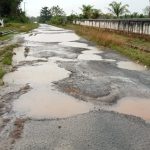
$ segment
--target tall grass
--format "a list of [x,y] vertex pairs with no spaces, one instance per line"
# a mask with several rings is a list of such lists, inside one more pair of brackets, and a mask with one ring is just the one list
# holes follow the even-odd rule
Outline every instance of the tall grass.
[[15,44],[12,44],[14,45],[11,45],[3,47],[0,48],[0,80],[3,76],[8,70],[7,68],[9,67],[7,66],[12,64],[13,50],[13,49],[19,45]]

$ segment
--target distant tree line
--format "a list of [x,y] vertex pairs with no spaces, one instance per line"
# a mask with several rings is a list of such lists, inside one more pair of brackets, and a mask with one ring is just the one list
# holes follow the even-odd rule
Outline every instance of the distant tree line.
[[67,22],[71,22],[76,19],[112,19],[123,18],[121,19],[130,18],[146,18],[150,17],[150,6],[148,6],[144,9],[142,14],[140,14],[136,12],[131,13],[129,10],[129,5],[127,4],[122,4],[122,2],[118,2],[114,1],[110,3],[108,7],[108,13],[103,13],[100,9],[96,9],[91,5],[82,5],[81,9],[80,7],[81,12],[80,14],[72,13],[71,15],[67,16],[66,15],[62,8],[61,8],[58,6],[54,6],[50,8],[46,7],[44,7],[41,9],[41,13],[39,19],[40,22],[46,23],[46,22],[54,24],[63,24]]
[[0,18],[3,18],[8,21],[10,20],[12,21],[27,22],[28,20],[28,19],[25,15],[25,13],[21,10],[20,6],[23,0],[0,0]]
[[66,17],[66,15],[62,8],[61,8],[58,6],[54,6],[50,8],[46,7],[43,7],[41,10],[40,16],[39,18],[39,22],[46,23],[57,24],[61,24],[65,23]]

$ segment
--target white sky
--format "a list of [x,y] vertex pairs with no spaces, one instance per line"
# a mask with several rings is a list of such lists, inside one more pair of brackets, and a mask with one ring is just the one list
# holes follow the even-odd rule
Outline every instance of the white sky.
[[[108,4],[112,2],[113,0],[24,0],[25,4],[26,12],[28,16],[39,16],[41,8],[46,6],[50,8],[50,7],[58,5],[68,14],[69,14],[73,11],[79,13],[80,13],[80,9],[83,4],[89,5],[87,4],[89,4],[94,6],[95,8],[100,9],[104,12],[108,12],[107,7],[108,9]],[[114,0],[119,2],[121,1],[124,4],[129,4],[129,10],[132,12],[139,12],[141,13],[145,7],[149,5],[149,0]],[[22,8],[24,11],[24,3],[22,3]]]

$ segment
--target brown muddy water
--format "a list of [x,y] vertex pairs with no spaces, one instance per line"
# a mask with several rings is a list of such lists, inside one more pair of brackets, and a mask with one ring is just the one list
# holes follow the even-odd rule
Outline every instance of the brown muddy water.
[[[63,118],[75,115],[89,112],[91,110],[95,109],[94,105],[90,103],[80,101],[74,98],[63,93],[59,92],[55,89],[53,89],[52,82],[55,81],[60,80],[70,75],[70,72],[65,70],[65,69],[58,67],[56,63],[54,62],[58,59],[56,58],[55,57],[56,60],[52,59],[47,62],[37,63],[33,66],[24,66],[20,67],[14,72],[7,74],[4,78],[5,83],[10,84],[19,84],[17,85],[29,83],[32,88],[28,93],[21,96],[18,100],[14,101],[13,106],[13,110],[19,115],[28,117],[34,119],[44,119],[59,118]],[[14,57],[15,61],[17,57]]]
[[44,119],[59,118],[63,118],[68,117],[79,114],[86,113],[93,109],[93,105],[89,103],[85,102],[83,102],[65,94],[54,90],[49,89],[52,87],[48,86],[50,87],[37,88],[36,90],[36,88],[32,90],[28,93],[20,97],[19,100],[15,101],[14,104],[14,110],[19,112],[19,115],[24,115],[25,113],[25,116],[35,119]]
[[119,100],[117,104],[112,106],[108,108],[108,110],[115,111],[121,113],[135,116],[140,117],[148,121],[150,121],[150,99],[134,97],[124,97],[126,98],[121,98],[123,99]]
[[[71,73],[63,68],[58,67],[56,61],[81,61],[83,60],[88,61],[92,60],[103,61],[108,61],[112,62],[117,60],[109,59],[104,59],[99,55],[104,52],[99,50],[95,47],[91,46],[85,43],[75,42],[81,38],[72,32],[58,28],[45,25],[41,25],[43,26],[33,31],[37,34],[32,34],[33,36],[28,34],[24,35],[25,42],[23,43],[22,47],[16,48],[15,51],[16,55],[14,55],[13,60],[13,65],[18,65],[22,62],[26,62],[25,66],[19,66],[16,71],[9,73],[4,76],[4,82],[9,85],[21,85],[23,86],[27,84],[31,85],[31,90],[14,101],[13,106],[13,111],[19,116],[25,116],[34,119],[41,119],[62,118],[69,117],[74,115],[86,113],[92,110],[95,110],[99,108],[99,106],[95,106],[91,103],[81,101],[58,91],[59,90],[53,88],[53,82],[69,77]],[[104,107],[105,110],[110,110],[132,115],[139,116],[147,120],[150,120],[150,100],[135,98],[124,98],[117,103],[117,105],[114,105],[108,108]],[[84,48],[85,50],[75,59],[68,59],[57,56],[47,58],[40,57],[40,53],[44,51],[44,47],[46,43],[57,42],[54,50],[51,44],[46,51],[55,51],[55,53],[58,48],[59,54],[63,54],[67,52],[61,49],[62,44],[63,45],[70,48],[75,47]],[[130,62],[118,62],[118,67],[125,69],[142,71],[146,68],[137,64]],[[26,58],[24,54],[26,45],[30,47],[29,55]],[[37,60],[44,60],[48,62],[38,62],[29,65],[27,62],[31,62]],[[35,53],[39,53],[39,55],[35,55]],[[35,50],[37,46],[37,51]],[[34,47],[34,50],[31,48]]]
[[[25,65],[18,67],[16,71],[9,73],[4,76],[4,82],[9,85],[9,84],[14,85],[23,85],[28,84],[31,86],[31,90],[27,93],[23,95],[13,102],[13,112],[15,112],[16,116],[23,116],[28,117],[34,119],[42,119],[63,118],[68,117],[79,114],[86,113],[92,110],[95,110],[95,106],[93,104],[81,101],[65,94],[60,92],[53,88],[52,82],[60,80],[69,77],[70,72],[57,66],[56,61],[69,61],[66,59],[60,58],[59,55],[57,56],[46,59],[35,56],[34,53],[45,52],[44,47],[46,42],[65,42],[75,40],[79,40],[79,37],[73,33],[68,32],[60,30],[61,31],[52,31],[49,29],[59,30],[54,27],[48,28],[46,25],[45,29],[43,26],[41,29],[34,31],[41,33],[33,36],[29,36],[28,34],[24,36],[26,42],[24,43],[22,47],[17,48],[13,51],[17,54],[13,58],[13,65],[18,65],[22,62],[25,62]],[[24,54],[26,45],[30,47],[29,55],[26,58]],[[37,62],[30,65],[26,62],[32,62],[36,60],[46,60],[47,62]],[[53,51],[53,49],[50,45],[46,51]],[[64,54],[64,50],[60,50],[58,54]],[[56,45],[59,49],[62,47]],[[31,49],[34,45],[34,51]],[[37,44],[42,41],[44,43]],[[38,50],[36,52],[36,46]]]
[[143,66],[139,64],[132,62],[125,61],[121,61],[117,63],[117,64],[119,68],[131,70],[142,71],[146,70],[146,67]]

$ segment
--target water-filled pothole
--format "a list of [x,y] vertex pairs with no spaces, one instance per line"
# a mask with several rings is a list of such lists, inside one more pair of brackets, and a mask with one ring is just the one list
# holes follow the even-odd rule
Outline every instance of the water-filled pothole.
[[25,84],[29,83],[32,87],[37,86],[45,85],[49,84],[54,81],[60,80],[64,78],[69,76],[70,72],[62,68],[58,67],[55,61],[48,61],[50,62],[35,63],[38,65],[34,66],[27,66],[19,67],[17,70],[17,71],[9,73],[6,75],[5,75],[4,79],[5,83],[16,84]]
[[131,70],[142,71],[146,70],[147,69],[143,66],[139,64],[132,62],[125,61],[121,61],[117,63],[117,64],[119,68]]
[[69,117],[75,115],[89,112],[89,111],[94,109],[94,107],[92,104],[78,100],[74,98],[63,93],[52,90],[48,86],[46,87],[36,88],[32,90],[26,94],[21,96],[18,100],[14,102],[13,106],[14,110],[15,111],[20,115],[21,115],[34,119],[43,119],[62,118]]
[[124,97],[126,98],[121,98],[123,99],[119,100],[117,104],[112,106],[107,109],[108,110],[115,111],[121,113],[135,116],[140,117],[148,121],[150,121],[150,99],[143,98],[129,97]]
[[[95,109],[94,105],[90,103],[84,102],[76,99],[63,93],[59,92],[55,89],[53,89],[52,82],[60,80],[69,77],[70,72],[57,66],[56,61],[60,60],[65,61],[70,61],[67,59],[60,58],[59,55],[52,58],[47,59],[48,62],[36,62],[32,65],[19,66],[15,71],[7,74],[4,78],[5,83],[17,85],[21,85],[30,84],[31,90],[27,93],[23,95],[13,102],[13,110],[16,115],[28,117],[34,119],[41,119],[62,118],[69,117],[75,115],[89,112],[91,110]],[[26,40],[32,41],[43,42],[61,42],[65,41],[76,40],[80,38],[73,33],[69,33],[51,34],[53,35],[41,33],[34,36],[25,36]],[[34,57],[33,53],[33,49],[30,44],[30,51],[28,56],[24,58],[24,47],[21,47],[15,50],[16,55],[14,56],[13,60],[14,65],[18,65],[21,62],[33,61],[41,59],[40,54],[38,58]],[[34,44],[34,51],[43,52],[45,47],[39,45],[37,50]],[[52,47],[47,45],[46,50],[49,51],[53,50]],[[59,52],[63,53],[62,51]],[[59,50],[59,45],[58,48]]]

